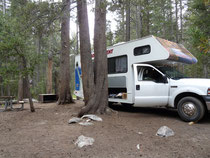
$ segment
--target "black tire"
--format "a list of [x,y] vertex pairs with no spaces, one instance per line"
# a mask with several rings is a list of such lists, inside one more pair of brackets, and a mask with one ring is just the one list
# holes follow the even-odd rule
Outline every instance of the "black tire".
[[114,102],[108,102],[108,106],[112,106]]
[[133,107],[133,104],[126,103],[122,103],[120,104],[126,107],[131,108]]
[[200,120],[204,117],[205,112],[205,108],[202,102],[198,99],[194,97],[185,97],[183,98],[179,101],[177,106],[178,112],[179,115],[182,120],[188,122],[192,122],[190,121],[196,122]]

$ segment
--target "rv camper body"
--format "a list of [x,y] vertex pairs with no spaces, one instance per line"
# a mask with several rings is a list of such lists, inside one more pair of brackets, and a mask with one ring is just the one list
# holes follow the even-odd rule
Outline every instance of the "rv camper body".
[[[109,99],[109,103],[119,103],[131,105],[135,107],[164,107],[177,108],[180,116],[184,121],[197,121],[203,118],[205,112],[210,110],[210,79],[198,79],[186,78],[172,67],[180,63],[184,64],[193,64],[197,62],[197,59],[181,45],[153,36],[149,36],[144,38],[119,44],[108,48],[107,50],[108,62],[108,77]],[[81,59],[76,57],[76,61]]]

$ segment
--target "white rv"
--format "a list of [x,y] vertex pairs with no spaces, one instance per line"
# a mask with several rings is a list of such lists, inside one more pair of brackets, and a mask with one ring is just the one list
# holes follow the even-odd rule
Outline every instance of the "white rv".
[[[108,77],[109,99],[109,103],[118,103],[130,105],[137,107],[168,107],[177,109],[182,120],[187,121],[198,121],[203,118],[204,114],[210,110],[210,79],[198,79],[188,78],[176,70],[173,66],[180,63],[185,64],[193,64],[197,62],[197,59],[188,51],[182,45],[172,42],[153,36],[149,36],[147,37],[112,46],[107,49],[108,63]],[[76,61],[80,61],[80,57],[76,56]]]

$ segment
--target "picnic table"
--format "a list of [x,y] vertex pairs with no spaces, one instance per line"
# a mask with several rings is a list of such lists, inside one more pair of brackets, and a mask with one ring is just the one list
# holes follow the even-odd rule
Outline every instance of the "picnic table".
[[0,109],[0,111],[6,111],[9,106],[11,110],[15,109],[19,109],[22,110],[24,106],[24,101],[19,101],[19,102],[22,106],[19,108],[13,108],[13,104],[12,100],[16,97],[12,96],[0,96],[0,101],[4,102],[3,103],[4,109]]

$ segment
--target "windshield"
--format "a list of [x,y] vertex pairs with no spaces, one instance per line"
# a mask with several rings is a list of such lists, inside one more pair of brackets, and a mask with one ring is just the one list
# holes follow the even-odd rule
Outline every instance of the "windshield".
[[158,69],[168,77],[174,79],[189,78],[177,70],[173,67],[168,67],[170,66],[166,67],[158,67]]

